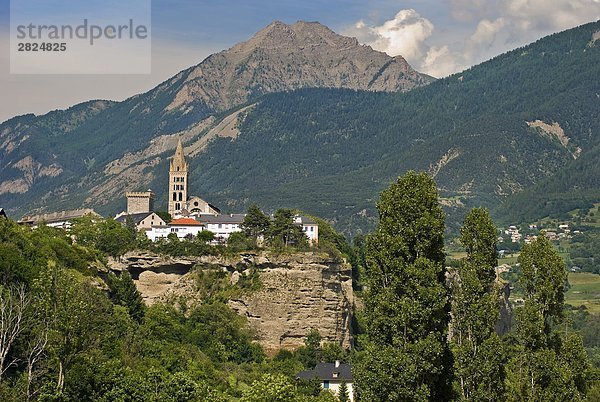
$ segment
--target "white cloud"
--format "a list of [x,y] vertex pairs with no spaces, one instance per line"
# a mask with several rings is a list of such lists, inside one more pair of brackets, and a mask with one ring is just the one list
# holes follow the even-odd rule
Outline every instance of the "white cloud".
[[400,55],[404,56],[410,64],[418,70],[437,77],[442,77],[462,70],[496,55],[525,44],[551,33],[567,29],[588,22],[600,19],[600,0],[446,0],[450,7],[452,17],[462,25],[470,25],[472,30],[459,39],[446,37],[446,33],[436,31],[432,22],[412,9],[399,11],[394,18],[379,25],[369,25],[361,19],[354,28],[344,33],[357,37],[362,42],[393,56]]
[[433,34],[434,26],[430,21],[420,16],[414,9],[400,10],[393,19],[386,21],[381,25],[377,26],[369,26],[362,20],[356,23],[354,27],[348,33],[356,37],[361,41],[370,45],[375,49],[385,52],[393,56],[401,55],[410,62],[414,62],[419,60],[423,57],[424,51],[424,41]]
[[453,53],[447,45],[442,46],[432,46],[427,52],[426,56],[420,65],[420,71],[421,71],[436,77],[441,77],[449,75],[464,68],[464,65],[458,59],[457,55]]
[[499,18],[494,21],[492,21],[485,19],[479,22],[475,31],[465,42],[463,52],[465,63],[469,64],[476,61],[479,55],[490,49],[494,44],[498,34],[506,25],[504,18]]

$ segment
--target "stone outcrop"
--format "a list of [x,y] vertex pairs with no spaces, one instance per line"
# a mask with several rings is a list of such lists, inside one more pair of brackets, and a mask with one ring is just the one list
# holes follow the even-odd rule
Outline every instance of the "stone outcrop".
[[330,342],[337,342],[348,348],[352,341],[350,330],[353,300],[351,270],[348,264],[336,262],[322,255],[309,253],[272,258],[259,273],[263,289],[230,302],[231,307],[247,318],[251,327],[255,329],[260,343],[268,353],[273,353],[280,349],[294,349],[304,344],[304,338],[311,328],[318,329],[324,340]]
[[195,266],[199,269],[220,269],[229,272],[231,282],[235,283],[248,268],[253,267],[258,271],[261,284],[260,290],[245,293],[229,301],[229,305],[240,314],[246,317],[258,340],[268,354],[273,354],[281,348],[294,349],[303,345],[306,334],[313,328],[319,331],[325,342],[336,342],[347,348],[352,344],[351,322],[354,299],[352,289],[351,268],[349,264],[334,260],[325,254],[312,252],[278,255],[265,252],[241,255],[231,258],[209,256],[186,258],[172,258],[145,252],[127,254],[118,261],[110,261],[110,268],[117,271],[128,269],[147,305],[181,296],[191,299],[195,296],[194,276],[191,270]]

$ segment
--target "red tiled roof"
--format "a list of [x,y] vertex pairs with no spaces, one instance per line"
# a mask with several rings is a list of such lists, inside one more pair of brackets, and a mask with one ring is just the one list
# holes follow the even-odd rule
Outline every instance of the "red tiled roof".
[[170,225],[185,226],[200,226],[204,225],[203,223],[199,222],[194,219],[190,218],[179,218],[181,219],[177,219],[170,222]]

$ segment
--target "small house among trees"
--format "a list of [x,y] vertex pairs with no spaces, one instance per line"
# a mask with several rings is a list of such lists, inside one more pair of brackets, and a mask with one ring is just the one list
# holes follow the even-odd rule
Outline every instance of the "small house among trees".
[[319,380],[323,389],[332,392],[341,401],[343,400],[353,402],[354,400],[353,383],[353,377],[350,363],[348,364],[340,363],[340,361],[336,361],[333,363],[318,363],[313,370],[306,370],[298,373],[297,378],[303,380],[309,381],[315,379],[315,378]]

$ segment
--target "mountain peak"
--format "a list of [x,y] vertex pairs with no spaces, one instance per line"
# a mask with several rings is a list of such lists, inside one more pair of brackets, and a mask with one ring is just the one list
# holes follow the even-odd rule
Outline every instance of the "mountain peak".
[[357,39],[340,35],[318,22],[298,21],[290,25],[280,21],[273,21],[245,42],[238,43],[231,48],[211,56],[197,66],[189,70],[183,86],[167,110],[181,110],[188,113],[193,104],[198,103],[217,111],[227,109],[263,94],[309,87],[328,87],[378,91],[405,91],[432,81],[431,77],[422,75],[412,69],[402,57],[393,58],[386,54],[358,44]]

